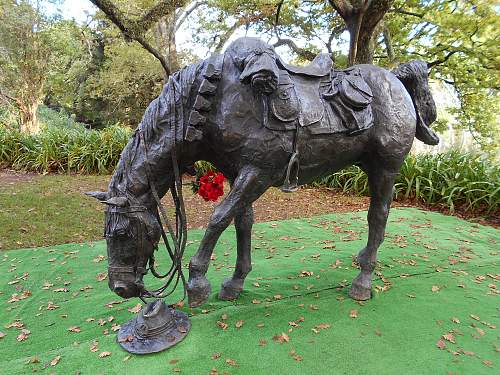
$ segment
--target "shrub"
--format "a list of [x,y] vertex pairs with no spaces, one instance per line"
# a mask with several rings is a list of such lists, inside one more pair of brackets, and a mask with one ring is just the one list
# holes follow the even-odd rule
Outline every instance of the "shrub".
[[70,128],[50,126],[37,135],[22,134],[19,130],[0,127],[0,164],[17,169],[39,172],[62,172],[95,173],[101,174],[109,173],[113,170],[119,159],[121,151],[125,146],[131,133],[130,129],[118,126],[112,126],[100,131],[90,130],[76,126]]
[[[480,210],[489,213],[498,212],[500,203],[500,167],[493,162],[483,159],[480,155],[471,153],[463,153],[456,150],[434,155],[430,154],[409,155],[405,160],[395,184],[395,199],[413,199],[428,204],[442,204],[453,212],[456,207],[462,207],[465,211]],[[321,179],[313,184],[338,189],[344,192],[363,195],[369,194],[368,178],[365,173],[358,167],[351,167]]]

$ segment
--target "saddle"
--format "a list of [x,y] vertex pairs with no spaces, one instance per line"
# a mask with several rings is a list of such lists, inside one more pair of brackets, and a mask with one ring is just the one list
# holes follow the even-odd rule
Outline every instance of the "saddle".
[[370,88],[363,78],[360,70],[356,67],[337,71],[332,69],[332,61],[329,56],[319,55],[308,67],[298,67],[285,64],[278,58],[279,66],[278,87],[267,99],[267,106],[270,110],[265,110],[264,119],[264,126],[270,130],[285,131],[295,130],[292,155],[289,160],[284,181],[281,190],[285,192],[293,192],[298,188],[300,156],[297,146],[299,135],[299,128],[308,127],[310,134],[324,134],[345,133],[350,136],[361,133],[373,125],[373,115],[371,105],[373,95]]
[[284,64],[279,58],[280,66],[277,90],[268,97],[269,111],[264,120],[264,126],[272,130],[282,131],[293,130],[299,127],[309,127],[312,134],[330,134],[343,132],[349,135],[355,135],[371,127],[373,123],[373,118],[371,106],[372,96],[371,89],[364,80],[360,70],[355,67],[344,70],[332,70],[332,61],[327,54],[320,54],[309,66],[300,67]]

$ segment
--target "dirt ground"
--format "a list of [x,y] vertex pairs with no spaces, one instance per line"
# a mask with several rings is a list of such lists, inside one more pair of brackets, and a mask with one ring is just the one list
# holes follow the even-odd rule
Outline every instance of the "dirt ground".
[[20,182],[24,182],[29,181],[33,178],[38,175],[34,173],[28,173],[9,170],[0,170],[0,186],[13,185]]
[[[290,194],[281,192],[278,188],[271,188],[254,203],[254,213],[255,221],[269,221],[312,216],[328,213],[367,210],[369,205],[369,197],[348,195],[326,188],[301,187],[297,192]],[[200,197],[192,193],[189,183],[194,179],[189,176],[184,176],[184,196],[189,228],[205,228],[214,208],[219,202],[206,202]],[[499,228],[500,224],[500,218],[492,216],[485,217],[472,213],[459,210],[452,212],[445,208],[438,206],[431,206],[412,201],[395,201],[392,206],[406,206],[417,207],[459,217]],[[0,187],[14,186],[19,183],[23,184],[30,181],[36,184],[45,177],[50,178],[50,176],[7,170],[0,170]],[[106,189],[110,176],[99,176],[88,182],[79,178],[76,182],[81,186],[74,186],[75,190],[83,191],[87,190]],[[168,195],[164,200],[167,208],[173,209]],[[230,187],[226,186],[225,190],[226,194]]]

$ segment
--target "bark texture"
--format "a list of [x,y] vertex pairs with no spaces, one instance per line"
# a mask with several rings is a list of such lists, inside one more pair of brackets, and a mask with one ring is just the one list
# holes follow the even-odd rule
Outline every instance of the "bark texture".
[[335,9],[344,20],[350,35],[349,65],[360,64],[366,63],[371,64],[373,60],[373,56],[375,45],[374,37],[376,37],[375,32],[379,23],[392,5],[395,0],[329,0],[330,5]]

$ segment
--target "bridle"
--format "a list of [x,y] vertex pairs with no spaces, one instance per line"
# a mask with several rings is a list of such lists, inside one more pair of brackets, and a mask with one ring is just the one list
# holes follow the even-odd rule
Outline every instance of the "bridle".
[[[135,204],[126,207],[116,206],[109,206],[108,212],[133,216],[138,222],[137,234],[138,238],[138,251],[135,264],[131,266],[108,266],[108,271],[113,273],[132,274],[136,283],[141,289],[141,293],[139,297],[146,304],[145,298],[163,298],[172,294],[176,289],[180,280],[184,287],[183,301],[186,296],[186,280],[182,270],[182,260],[187,241],[187,224],[182,191],[182,179],[180,173],[176,148],[181,146],[183,142],[178,142],[177,116],[172,116],[169,121],[172,136],[170,144],[171,162],[174,173],[174,182],[170,189],[175,206],[175,228],[169,220],[164,207],[161,201],[155,184],[148,157],[148,148],[143,129],[139,127],[136,132],[139,138],[139,143],[144,153],[146,174],[150,190],[154,199],[155,207],[154,215],[160,227],[160,233],[172,263],[170,269],[164,274],[160,274],[155,267],[154,251],[157,250],[157,245],[150,240],[147,233],[147,225],[140,217],[140,213],[150,212],[146,206]],[[156,278],[167,279],[161,287],[150,291],[145,289],[142,279],[149,269]],[[174,99],[168,102],[169,112],[179,115],[179,122],[183,125],[182,110],[177,113],[175,99],[176,94],[175,89],[176,85],[171,77],[168,83]],[[144,253],[148,243],[153,249],[150,255]],[[171,238],[173,246],[171,246],[164,228],[164,223]],[[156,109],[156,122],[158,119],[159,104]]]

